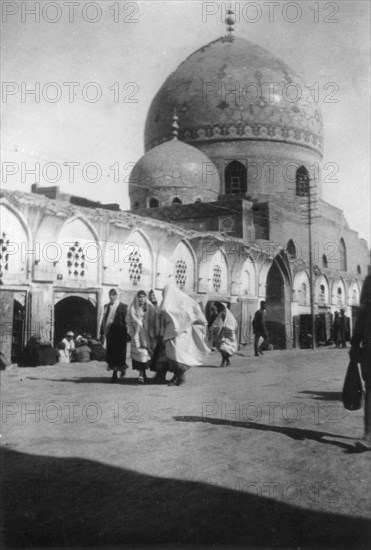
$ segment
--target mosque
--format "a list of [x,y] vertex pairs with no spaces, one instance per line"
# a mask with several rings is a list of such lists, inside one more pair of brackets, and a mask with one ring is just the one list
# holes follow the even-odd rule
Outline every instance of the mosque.
[[367,243],[349,228],[342,211],[323,200],[321,166],[324,134],[321,113],[309,89],[299,75],[269,51],[234,35],[233,18],[229,13],[227,35],[217,39],[194,52],[169,76],[152,101],[145,126],[145,154],[139,159],[130,176],[131,211],[120,211],[117,205],[103,205],[61,193],[58,187],[42,188],[34,185],[31,193],[2,190],[1,195],[1,239],[0,270],[2,319],[1,324],[1,351],[16,362],[25,343],[33,333],[57,342],[69,327],[76,332],[97,332],[109,289],[116,286],[122,301],[129,303],[137,291],[154,289],[160,298],[163,287],[171,281],[198,301],[206,310],[213,301],[227,301],[239,322],[239,340],[243,345],[252,339],[251,319],[261,300],[267,301],[267,323],[271,342],[275,348],[282,349],[300,345],[300,335],[310,315],[309,232],[311,228],[313,267],[313,300],[316,315],[328,337],[330,319],[335,310],[345,308],[349,318],[356,315],[362,281],[368,271],[370,259]]

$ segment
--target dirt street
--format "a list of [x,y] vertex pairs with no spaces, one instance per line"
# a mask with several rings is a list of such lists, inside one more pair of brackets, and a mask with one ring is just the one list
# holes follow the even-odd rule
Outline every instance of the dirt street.
[[3,483],[5,547],[107,547],[126,544],[235,545],[244,547],[321,548],[367,548],[370,511],[370,452],[358,452],[354,444],[363,434],[363,411],[350,412],[343,409],[340,394],[347,364],[347,350],[332,349],[271,351],[256,359],[251,348],[247,347],[233,358],[231,367],[221,369],[219,353],[213,352],[204,367],[190,369],[184,386],[137,385],[135,372],[131,371],[116,384],[110,384],[110,376],[103,363],[73,364],[34,368],[14,368],[2,374]]

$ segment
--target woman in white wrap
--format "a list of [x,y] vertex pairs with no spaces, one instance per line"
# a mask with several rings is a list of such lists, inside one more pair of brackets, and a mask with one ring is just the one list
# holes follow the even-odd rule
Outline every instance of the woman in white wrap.
[[210,329],[210,331],[214,337],[214,341],[217,348],[220,352],[222,356],[222,360],[221,367],[230,366],[230,358],[238,349],[236,336],[237,322],[230,310],[223,304],[218,304],[219,314]]
[[196,301],[191,298],[172,285],[168,285],[164,288],[163,295],[163,301],[160,307],[160,311],[163,321],[163,338],[166,350],[166,356],[169,366],[169,371],[175,374],[169,385],[174,386],[178,386],[185,382],[185,373],[191,366],[198,366],[202,364],[210,352],[204,341],[207,331],[207,321]]
[[131,337],[131,346],[132,368],[139,371],[138,382],[143,384],[146,379],[146,375],[145,371],[149,367],[149,363],[157,344],[157,340],[159,332],[159,320],[157,312],[153,305],[148,300],[145,292],[141,290],[137,294],[132,303],[129,309],[126,322],[128,332]]

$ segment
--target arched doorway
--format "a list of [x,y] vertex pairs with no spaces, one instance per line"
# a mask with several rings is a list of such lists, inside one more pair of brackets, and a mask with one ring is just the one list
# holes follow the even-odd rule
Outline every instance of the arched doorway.
[[270,343],[277,349],[286,349],[292,341],[291,322],[291,315],[290,280],[289,269],[286,264],[287,260],[286,255],[281,253],[275,258],[267,276],[266,293],[267,317],[267,326]]
[[11,351],[11,363],[18,363],[21,361],[23,348],[24,335],[25,325],[25,306],[14,298],[13,315],[12,344]]
[[82,298],[78,296],[69,296],[59,301],[54,308],[54,340],[56,344],[63,338],[68,330],[72,330],[76,336],[83,333],[90,333],[94,336],[96,336],[97,328],[97,308],[87,299]]
[[227,165],[225,169],[225,194],[238,194],[247,192],[247,169],[241,162],[234,160]]

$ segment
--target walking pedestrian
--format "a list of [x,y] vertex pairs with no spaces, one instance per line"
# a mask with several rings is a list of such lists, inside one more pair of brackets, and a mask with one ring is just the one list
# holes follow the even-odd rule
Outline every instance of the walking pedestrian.
[[129,309],[127,317],[127,326],[128,332],[131,338],[131,346],[132,368],[139,371],[138,383],[144,384],[146,380],[146,369],[149,368],[149,363],[156,347],[160,328],[158,315],[156,309],[147,298],[145,291],[141,290],[136,295]]
[[216,348],[218,349],[222,357],[222,362],[220,367],[230,366],[230,357],[236,352],[238,348],[236,331],[238,326],[235,318],[228,308],[224,304],[220,303],[218,309],[218,315],[210,329],[211,334],[213,335]]
[[194,366],[198,366],[202,364],[210,352],[205,342],[207,323],[206,319],[197,302],[172,285],[168,285],[164,288],[163,295],[163,301],[160,307],[163,316],[164,330],[163,339],[165,343],[166,355],[169,365],[169,371],[174,373],[174,377],[169,383],[170,386],[179,386],[185,382],[185,374],[190,367]]
[[[263,354],[263,348],[267,346],[268,342],[268,334],[266,326],[266,302],[261,300],[260,305],[260,309],[255,313],[252,324],[255,338],[254,339],[254,353],[256,357]],[[259,347],[259,342],[261,336],[264,340]]]
[[100,331],[101,339],[106,341],[106,361],[108,365],[107,370],[113,370],[111,383],[117,382],[117,371],[121,372],[121,376],[125,376],[126,369],[128,368],[126,364],[126,356],[128,336],[126,324],[127,305],[119,301],[118,294],[116,289],[109,290],[109,303],[104,306],[104,313]]
[[360,302],[360,307],[353,334],[351,341],[351,347],[349,352],[350,358],[360,363],[362,376],[365,384],[364,417],[364,438],[357,444],[366,449],[371,449],[371,274],[368,274],[364,282],[361,293]]

